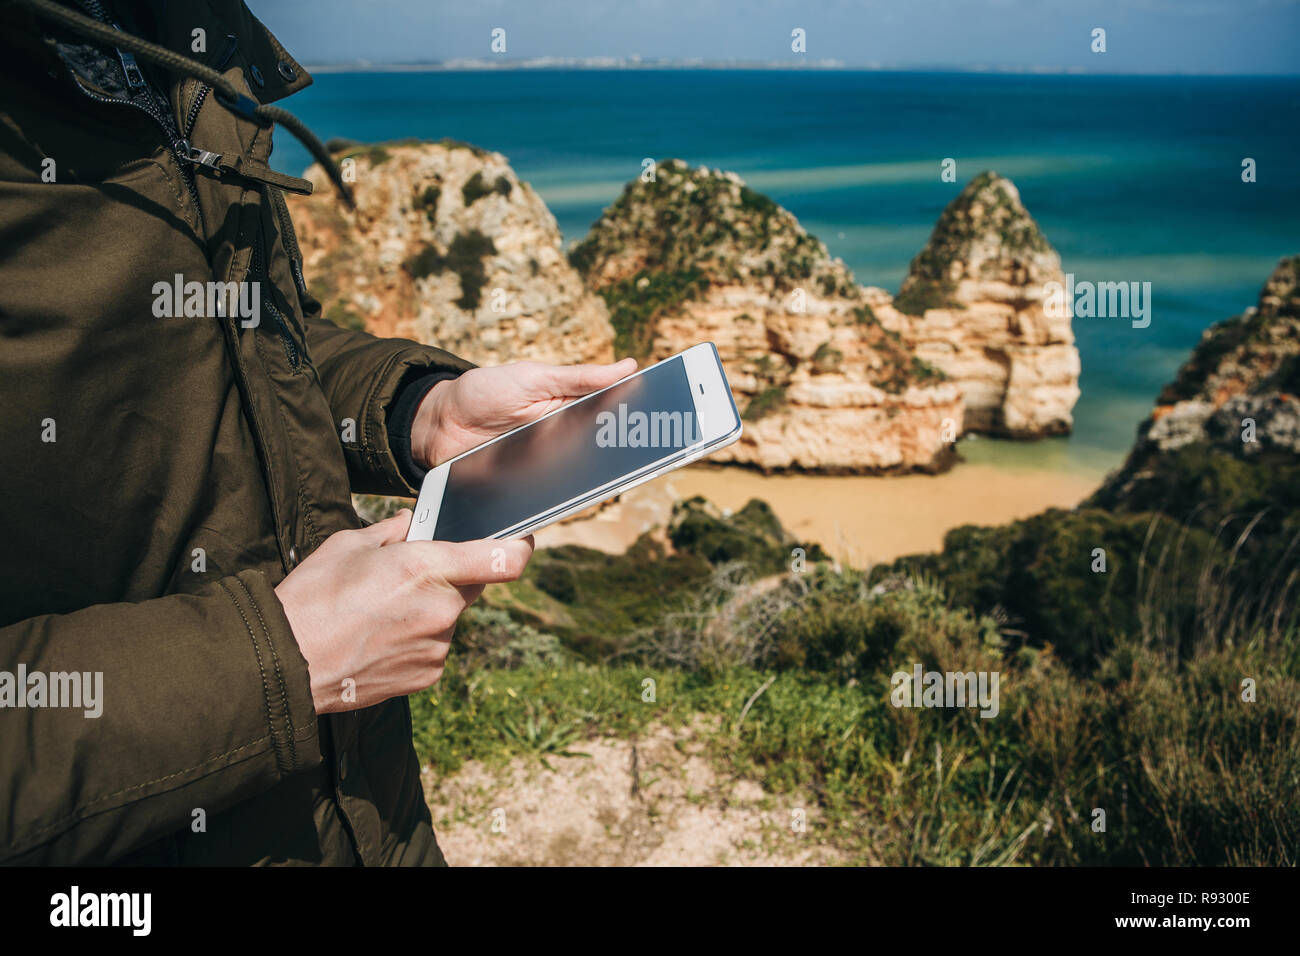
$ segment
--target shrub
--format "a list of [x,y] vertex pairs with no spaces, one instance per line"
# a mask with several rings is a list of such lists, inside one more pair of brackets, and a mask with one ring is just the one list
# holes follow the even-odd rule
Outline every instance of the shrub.
[[[560,637],[569,648],[594,661],[625,650],[629,636],[658,622],[666,608],[677,606],[713,572],[706,560],[689,552],[670,554],[646,533],[623,554],[615,555],[575,545],[539,550],[526,568],[523,580],[507,586],[509,593],[523,595],[530,588],[555,606],[538,608],[539,624]],[[526,607],[530,603],[521,597],[518,603]]]
[[[644,271],[599,290],[610,311],[611,323],[615,331],[615,350],[617,355],[644,358],[649,354],[654,338],[655,318],[693,297],[708,282],[698,269],[691,268],[680,271]],[[576,268],[582,269],[575,257],[582,259],[578,248],[570,258]]]
[[441,255],[432,244],[426,244],[420,252],[406,261],[403,266],[413,278],[419,279],[451,269],[460,278],[461,296],[455,301],[458,306],[468,311],[476,310],[481,300],[481,291],[488,278],[483,262],[484,257],[496,254],[496,248],[491,238],[476,229],[459,234],[454,238],[445,256]]
[[952,283],[937,280],[909,277],[893,304],[897,310],[909,315],[922,316],[927,309],[965,308],[959,304],[951,300],[955,289]]
[[437,208],[441,192],[440,186],[435,185],[429,185],[421,192],[417,193],[413,201],[413,208],[417,210],[423,210],[430,223],[436,223]]
[[773,385],[762,390],[751,399],[742,414],[742,418],[747,421],[757,421],[770,414],[783,410],[787,406],[788,402],[785,386]]
[[437,250],[432,243],[426,243],[418,253],[403,262],[403,267],[414,279],[420,279],[435,274],[440,274],[446,266],[446,260]]
[[916,382],[921,384],[946,381],[948,377],[946,373],[917,356],[913,356],[910,361],[910,369],[912,377]]
[[[1054,510],[1002,527],[963,526],[948,533],[941,554],[903,558],[889,567],[874,568],[872,581],[881,581],[892,573],[929,573],[939,581],[955,603],[985,615],[1000,608],[1034,647],[1052,646],[1063,661],[1081,672],[1090,670],[1117,637],[1147,635],[1176,643],[1190,640],[1205,594],[1199,580],[1224,566],[1224,554],[1209,535],[1158,515],[1116,516],[1099,510],[1066,511]],[[1104,550],[1106,571],[1092,571],[1098,547]]]
[[565,663],[568,658],[558,638],[554,635],[540,631],[527,624],[517,622],[504,610],[472,605],[460,618],[455,635],[458,664],[464,672],[485,668],[554,667]]
[[741,561],[718,566],[703,587],[692,590],[683,605],[666,613],[657,624],[639,636],[632,648],[637,655],[651,665],[680,667],[706,674],[719,674],[734,668],[755,666],[766,661],[771,653],[771,629],[774,621],[798,599],[781,588],[754,595],[751,574]]
[[365,322],[363,318],[342,301],[336,301],[331,304],[326,312],[325,318],[339,327],[361,331],[365,331]]
[[536,587],[563,603],[573,603],[577,598],[576,574],[572,567],[561,563],[546,562],[539,567],[535,579]]
[[812,358],[813,370],[818,374],[838,371],[843,360],[843,353],[832,346],[829,341],[818,346]]
[[[718,565],[740,562],[755,574],[777,573],[785,569],[793,543],[767,503],[757,499],[751,499],[744,507],[729,518],[725,518],[704,498],[696,496],[676,504],[669,525],[669,537],[674,547],[681,551],[698,555],[713,565]],[[809,557],[814,561],[824,557],[820,547],[811,544]]]
[[764,219],[768,218],[777,213],[779,209],[778,205],[769,197],[752,189],[747,186],[743,186],[740,191],[740,205],[745,211],[755,213]]
[[482,175],[481,171],[477,171],[462,185],[462,193],[463,203],[467,208],[480,198],[490,194],[491,190],[486,184]]

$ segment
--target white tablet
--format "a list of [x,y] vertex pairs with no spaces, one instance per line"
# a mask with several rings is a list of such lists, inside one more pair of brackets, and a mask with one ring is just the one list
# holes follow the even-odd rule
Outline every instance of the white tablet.
[[741,435],[741,422],[715,346],[705,342],[646,368],[436,466],[424,479],[407,540],[469,541],[478,539],[519,537],[609,499],[734,442]]

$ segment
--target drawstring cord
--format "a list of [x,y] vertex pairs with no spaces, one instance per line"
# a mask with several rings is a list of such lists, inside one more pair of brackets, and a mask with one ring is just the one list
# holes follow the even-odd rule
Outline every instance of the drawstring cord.
[[321,165],[347,206],[355,209],[353,196],[339,169],[319,139],[296,117],[282,108],[268,104],[259,104],[239,91],[231,82],[215,70],[164,47],[119,30],[57,4],[52,0],[14,0],[18,5],[29,8],[33,13],[58,22],[81,34],[98,40],[112,47],[123,49],[170,70],[203,81],[212,87],[219,102],[234,113],[261,125],[279,124],[295,136]]

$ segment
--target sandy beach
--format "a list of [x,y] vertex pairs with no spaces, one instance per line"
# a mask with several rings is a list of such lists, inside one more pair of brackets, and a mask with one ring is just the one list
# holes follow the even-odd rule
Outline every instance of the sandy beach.
[[819,542],[830,554],[856,567],[892,560],[902,555],[940,549],[945,532],[964,524],[998,525],[1054,507],[1072,508],[1094,490],[1104,475],[1100,472],[1008,466],[966,461],[942,475],[868,476],[766,475],[745,469],[702,466],[688,467],[626,494],[618,503],[588,517],[543,530],[537,537],[539,547],[576,543],[620,553],[641,533],[666,522],[674,500],[701,495],[725,509],[737,510],[753,497],[767,501],[790,533],[803,540]]
[[1048,470],[1008,469],[986,464],[965,463],[942,475],[913,475],[890,477],[787,475],[768,476],[736,469],[706,468],[685,469],[667,479],[674,493],[685,498],[699,493],[724,508],[738,509],[754,496],[767,501],[790,533],[801,539],[815,541],[837,557],[856,567],[891,560],[906,554],[941,549],[944,533],[963,524],[997,525],[1034,514],[1051,507],[1074,507],[1096,487],[1102,476]]

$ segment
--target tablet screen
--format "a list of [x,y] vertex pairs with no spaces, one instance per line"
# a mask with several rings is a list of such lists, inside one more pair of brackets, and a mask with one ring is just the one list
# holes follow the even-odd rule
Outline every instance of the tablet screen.
[[457,542],[491,537],[630,474],[668,460],[701,440],[684,361],[679,355],[592,396],[575,401],[555,413],[483,446],[451,463],[434,534],[436,540]]

